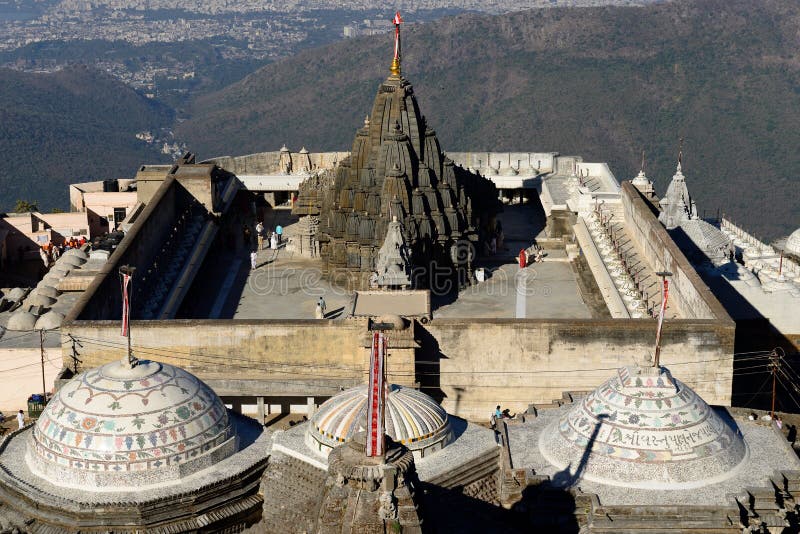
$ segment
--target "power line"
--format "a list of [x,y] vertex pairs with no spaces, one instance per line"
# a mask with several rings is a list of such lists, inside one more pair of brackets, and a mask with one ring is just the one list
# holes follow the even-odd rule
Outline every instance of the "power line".
[[793,401],[798,408],[800,408],[800,403],[794,396],[791,392],[787,385],[784,383],[782,378],[778,375],[776,375],[777,381],[783,386],[786,391],[786,392]]
[[765,386],[767,385],[772,377],[769,374],[764,381],[758,389],[747,402],[743,403],[743,407],[748,407],[758,395],[762,394]]
[[[209,360],[202,357],[217,357],[225,362],[229,360],[245,362],[250,365],[241,365],[226,363],[237,367],[264,370],[260,367],[253,367],[253,365],[262,366],[275,365],[273,366],[334,369],[367,373],[364,367],[358,367],[324,364],[295,363],[283,361],[272,361],[266,360],[254,361],[250,359],[237,358],[233,356],[204,352],[196,352],[175,350],[155,347],[141,347],[133,347],[137,353],[147,354],[184,360],[220,365],[222,361]],[[524,371],[495,371],[487,370],[453,371],[444,370],[434,373],[414,372],[413,376],[433,376],[445,374],[490,374],[494,375],[547,374],[560,374],[571,375],[575,373],[583,373],[599,371],[617,371],[620,366],[601,368]],[[123,343],[73,335],[73,338],[91,345],[108,346],[114,348],[123,348]],[[702,364],[728,360],[732,358],[723,358],[719,359],[703,360],[673,363],[669,366],[696,364]],[[769,356],[747,358],[743,361],[766,359]],[[435,362],[417,361],[414,364],[427,363],[439,363]],[[174,353],[185,354],[189,356],[188,358],[178,356]],[[413,373],[405,373],[404,376],[412,376]],[[397,376],[401,373],[392,373]]]

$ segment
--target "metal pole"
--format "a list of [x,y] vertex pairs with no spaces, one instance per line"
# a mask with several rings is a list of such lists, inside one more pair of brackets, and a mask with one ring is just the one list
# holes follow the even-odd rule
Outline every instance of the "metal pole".
[[770,363],[769,365],[771,369],[773,378],[772,388],[772,392],[771,413],[770,411],[771,420],[774,420],[775,416],[776,390],[776,376],[778,368],[779,362],[779,357],[777,351],[774,349],[770,355]]
[[[127,315],[122,317],[123,324],[126,328],[125,332],[126,336],[127,350],[126,355],[127,365],[131,368],[134,364],[134,359],[132,355],[131,342],[131,333],[130,316],[132,315],[130,311],[131,300],[131,292],[133,291],[127,291],[125,285],[125,276],[127,275],[132,286],[132,281],[136,268],[129,265],[120,266],[119,272],[122,277],[123,307],[123,313]],[[127,292],[127,301],[125,296]]]
[[41,359],[42,381],[43,400],[46,404],[47,401],[46,386],[45,376],[44,359],[44,332],[43,328],[40,332],[40,353]]
[[662,297],[661,310],[659,316],[656,337],[656,344],[654,358],[654,367],[658,368],[660,361],[661,342],[662,328],[666,313],[666,304],[668,296],[668,284],[666,280],[666,276],[672,276],[671,272],[664,271],[655,273],[662,278]]

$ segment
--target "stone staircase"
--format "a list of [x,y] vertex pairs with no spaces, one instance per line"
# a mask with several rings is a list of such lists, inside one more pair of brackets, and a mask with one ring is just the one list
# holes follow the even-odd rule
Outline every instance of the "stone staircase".
[[626,228],[624,206],[620,203],[607,203],[598,208],[603,223],[596,212],[586,219],[592,241],[601,257],[607,271],[611,275],[619,295],[630,317],[639,318],[651,316],[659,310],[661,298],[661,282],[634,244]]
[[182,270],[205,224],[204,212],[198,202],[196,202],[183,212],[162,245],[156,259],[144,275],[139,285],[142,293],[138,298],[144,302],[138,315],[143,319],[158,319],[165,301],[172,287]]

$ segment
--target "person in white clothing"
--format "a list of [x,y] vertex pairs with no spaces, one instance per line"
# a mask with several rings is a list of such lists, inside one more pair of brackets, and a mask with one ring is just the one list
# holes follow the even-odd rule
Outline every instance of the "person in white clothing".
[[23,410],[19,410],[19,411],[17,415],[17,420],[19,429],[22,429],[25,425],[25,420]]
[[253,250],[250,254],[251,269],[255,270],[257,265],[257,252]]

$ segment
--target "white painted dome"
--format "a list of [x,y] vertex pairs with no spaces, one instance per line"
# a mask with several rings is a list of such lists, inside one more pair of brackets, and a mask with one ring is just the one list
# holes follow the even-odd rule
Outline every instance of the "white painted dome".
[[786,251],[795,255],[800,256],[800,228],[796,229],[787,239],[785,246]]
[[19,310],[12,314],[8,321],[7,326],[8,330],[17,331],[30,331],[34,329],[36,321],[36,316],[27,311]]
[[[390,384],[386,400],[385,417],[386,434],[394,440],[406,446],[419,458],[437,451],[453,441],[454,437],[446,411],[429,396],[413,388]],[[306,433],[306,444],[315,452],[326,455],[334,448],[352,439],[355,434],[365,430],[368,398],[366,384],[342,392],[323,403],[311,420]]]
[[616,375],[588,395],[540,436],[539,449],[548,461],[560,469],[569,470],[571,477],[581,469],[580,476],[587,480],[621,487],[660,489],[685,489],[709,485],[732,476],[748,454],[747,447],[734,422],[725,414],[719,414],[691,389],[675,378],[664,368],[630,366],[620,368]]
[[237,438],[222,401],[207,385],[185,370],[163,363],[142,361],[130,368],[119,360],[80,374],[62,387],[48,404],[34,428],[26,457],[28,467],[37,475],[55,484],[99,491],[115,491],[125,488],[134,488],[178,480],[203,469],[237,452]]
[[64,319],[64,315],[60,313],[51,310],[38,318],[35,324],[35,330],[50,330],[60,328],[61,325]]
[[30,305],[49,307],[53,305],[56,301],[56,299],[46,295],[38,292],[34,292],[27,300],[27,303]]
[[66,251],[65,250],[64,256],[76,256],[82,259],[87,260],[89,259],[89,254],[84,251],[81,249],[74,248]]
[[82,265],[88,261],[77,255],[64,255],[56,262],[60,265],[64,265],[69,266],[74,268],[78,268]]
[[19,287],[15,287],[10,290],[6,295],[9,300],[18,301],[23,298],[26,294],[26,290]]
[[57,299],[61,292],[54,287],[46,284],[40,281],[40,285],[36,288],[35,292],[38,294],[55,299]]

